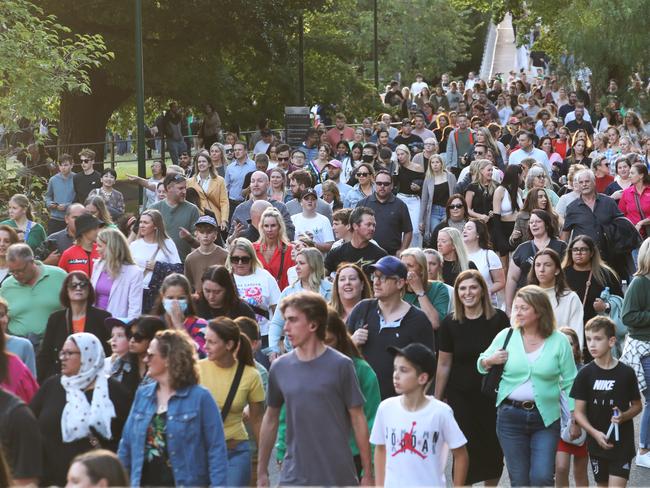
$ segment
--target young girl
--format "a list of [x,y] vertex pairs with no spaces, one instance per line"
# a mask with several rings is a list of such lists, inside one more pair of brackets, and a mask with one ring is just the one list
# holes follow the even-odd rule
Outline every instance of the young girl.
[[[589,483],[587,471],[588,467],[588,457],[586,441],[579,445],[570,444],[561,439],[558,442],[555,465],[556,467],[555,475],[556,487],[568,487],[571,458],[573,455],[573,467],[575,482],[575,486],[588,486]],[[579,370],[583,365],[582,360],[582,356],[577,333],[571,327],[562,327],[558,330],[566,335],[571,345],[577,369]]]

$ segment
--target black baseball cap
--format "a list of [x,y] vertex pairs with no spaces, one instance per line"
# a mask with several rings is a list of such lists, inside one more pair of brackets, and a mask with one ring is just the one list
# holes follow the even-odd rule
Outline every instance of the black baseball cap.
[[104,223],[92,215],[90,214],[83,214],[75,219],[75,237],[78,238],[86,232],[101,227]]
[[403,348],[399,348],[394,346],[388,346],[387,351],[394,356],[398,355],[403,357],[422,371],[428,374],[430,379],[433,379],[435,375],[435,366],[436,362],[435,353],[428,347],[420,343],[412,343]]
[[305,197],[311,196],[315,198],[316,199],[318,199],[318,196],[316,192],[313,188],[307,188],[303,193],[301,197],[301,200],[307,198]]

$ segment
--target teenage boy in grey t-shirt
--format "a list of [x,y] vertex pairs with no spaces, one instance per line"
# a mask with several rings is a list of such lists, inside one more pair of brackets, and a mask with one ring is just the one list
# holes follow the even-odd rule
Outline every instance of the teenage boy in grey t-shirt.
[[312,292],[299,292],[283,299],[280,308],[285,320],[285,334],[294,346],[294,350],[274,361],[270,370],[266,412],[261,427],[258,470],[258,486],[268,486],[268,467],[270,455],[277,435],[279,414],[282,406],[286,404],[286,452],[279,481],[281,485],[300,485],[349,486],[358,484],[353,457],[348,441],[351,426],[358,444],[364,475],[362,485],[373,486],[367,421],[363,413],[364,399],[359,386],[352,360],[324,344],[327,312],[327,305],[322,296]]

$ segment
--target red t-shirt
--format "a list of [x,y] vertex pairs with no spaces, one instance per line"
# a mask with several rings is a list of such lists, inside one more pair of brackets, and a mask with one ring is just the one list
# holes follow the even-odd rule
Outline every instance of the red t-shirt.
[[98,260],[100,257],[96,248],[96,244],[93,244],[92,250],[90,253],[85,250],[79,245],[74,245],[63,252],[59,261],[58,266],[69,273],[73,271],[83,271],[89,278],[92,274],[94,260]]
[[599,193],[604,193],[606,188],[614,181],[614,177],[610,175],[607,175],[603,177],[596,177],[596,191]]
[[296,264],[295,263],[292,258],[292,252],[293,248],[291,244],[288,244],[284,253],[284,258],[282,266],[282,271],[280,274],[281,261],[282,263],[281,249],[277,247],[270,261],[267,264],[261,251],[262,243],[254,243],[253,245],[257,255],[263,266],[276,280],[281,291],[288,286],[287,270]]

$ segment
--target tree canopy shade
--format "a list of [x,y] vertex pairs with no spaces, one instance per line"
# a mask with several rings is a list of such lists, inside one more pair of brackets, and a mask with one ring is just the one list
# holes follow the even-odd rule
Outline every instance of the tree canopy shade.
[[100,67],[101,63],[112,59],[112,54],[108,52],[100,34],[84,35],[72,34],[69,28],[63,25],[53,15],[45,16],[42,9],[27,0],[1,0],[0,5],[0,123],[6,127],[12,125],[18,116],[32,118],[42,116],[57,116],[58,98],[64,90],[73,93],[89,93],[90,85],[89,69]]
[[648,46],[648,33],[650,29],[650,18],[647,0],[622,0],[618,2],[607,0],[537,0],[525,2],[521,0],[452,0],[452,3],[463,9],[469,5],[480,10],[491,13],[495,22],[499,22],[508,12],[512,12],[516,23],[520,31],[526,31],[540,21],[542,28],[540,46],[558,62],[564,53],[573,56],[578,65],[582,64],[587,66],[592,70],[595,87],[605,87],[607,79],[613,78],[627,86],[627,77],[636,71],[647,75],[650,61]]

